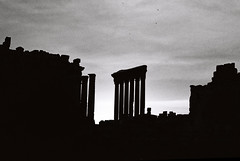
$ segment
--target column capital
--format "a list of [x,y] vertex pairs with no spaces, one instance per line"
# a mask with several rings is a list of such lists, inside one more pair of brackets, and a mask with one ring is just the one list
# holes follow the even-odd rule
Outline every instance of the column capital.
[[146,72],[145,72],[141,74],[140,77],[142,79],[146,79]]
[[84,76],[86,75],[82,76],[82,79],[83,81],[87,81],[88,80],[88,76]]
[[91,73],[93,74],[88,74],[90,78],[91,76],[92,78],[97,76],[95,75],[97,74],[95,74]]
[[116,85],[120,84],[121,81],[117,78],[114,78],[114,84]]

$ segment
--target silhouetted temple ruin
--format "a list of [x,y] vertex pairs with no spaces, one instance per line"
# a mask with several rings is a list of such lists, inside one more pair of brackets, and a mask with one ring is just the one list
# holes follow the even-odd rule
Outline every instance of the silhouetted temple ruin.
[[[141,66],[125,70],[121,70],[117,72],[112,74],[113,79],[114,77],[115,89],[115,93],[114,114],[114,120],[120,120],[124,118],[130,118],[134,116],[136,117],[140,115],[144,115],[145,111],[145,83],[147,67],[145,64]],[[140,87],[140,92],[139,90]]]
[[[235,67],[235,63],[228,63],[230,64],[218,65],[216,68],[211,82],[206,85],[191,86],[190,107],[190,113],[182,115],[181,114],[177,114],[171,111],[168,114],[166,110],[158,116],[150,114],[152,109],[148,108],[148,113],[144,115],[145,107],[145,81],[147,68],[145,65],[125,70],[121,70],[112,74],[113,79],[114,77],[115,89],[114,119],[115,120],[120,120],[126,118],[131,118],[134,116],[141,116],[141,121],[133,122],[139,124],[143,124],[147,123],[154,124],[163,128],[167,127],[169,130],[178,126],[186,131],[191,130],[205,133],[207,130],[210,136],[211,131],[227,131],[229,132],[239,130],[238,126],[240,121],[240,117],[238,116],[240,112],[240,74]],[[133,124],[129,120],[126,124]],[[171,123],[171,127],[167,125]]]
[[239,127],[240,117],[240,73],[238,73],[234,63],[218,65],[211,82],[206,85],[191,86],[190,107],[190,114],[177,114],[172,111],[164,111],[157,116],[151,113],[151,108],[147,107],[147,111],[145,115],[145,84],[147,65],[119,71],[112,74],[115,85],[114,120],[101,121],[98,126],[94,124],[95,74],[81,75],[85,67],[80,66],[80,59],[75,59],[70,63],[68,55],[51,54],[41,50],[27,51],[20,47],[15,50],[10,49],[11,38],[7,37],[0,47],[0,139],[2,152],[0,160],[126,160],[153,160],[213,158],[223,158],[239,157],[240,133]]
[[79,125],[94,124],[95,74],[90,74],[87,76],[82,76],[82,72],[85,68],[79,65],[81,59],[74,59],[73,62],[69,62],[69,56],[67,55],[51,54],[42,50],[26,51],[21,47],[17,47],[16,50],[9,49],[11,42],[11,38],[7,37],[2,45],[0,45],[0,90],[1,114],[0,119],[3,124],[9,127],[16,127],[20,126],[25,128],[25,130],[38,131],[44,132],[57,131],[69,132]]
[[194,127],[201,129],[216,130],[236,130],[239,128],[235,128],[239,125],[240,119],[239,115],[240,113],[240,73],[238,73],[234,63],[228,63],[230,64],[218,65],[216,68],[216,70],[213,75],[212,81],[206,85],[191,86],[190,107],[190,116],[194,124]]

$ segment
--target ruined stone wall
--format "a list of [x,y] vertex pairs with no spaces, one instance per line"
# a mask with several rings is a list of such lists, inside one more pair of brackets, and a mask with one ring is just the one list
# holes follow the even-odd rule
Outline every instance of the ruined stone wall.
[[234,63],[226,64],[217,66],[213,76],[212,81],[206,85],[202,86],[191,86],[190,107],[190,115],[194,123],[195,127],[207,127],[211,129],[219,129],[217,128],[224,129],[233,128],[238,125],[239,120],[240,108],[239,110],[240,104],[240,78]]
[[82,105],[82,101],[80,99],[83,67],[79,65],[80,63],[80,59],[76,59],[69,63],[69,56],[67,55],[52,54],[41,50],[26,51],[21,47],[16,48],[16,50],[9,49],[11,41],[11,38],[6,38],[4,43],[0,47],[0,89],[1,123],[5,125],[18,126],[24,127],[26,130],[30,129],[37,132],[44,131],[56,131],[60,130],[62,132],[70,131],[78,126],[86,120],[86,114],[84,111],[86,107]]

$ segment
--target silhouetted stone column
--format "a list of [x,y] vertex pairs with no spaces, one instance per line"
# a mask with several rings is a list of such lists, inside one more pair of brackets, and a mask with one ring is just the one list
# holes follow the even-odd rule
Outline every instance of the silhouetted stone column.
[[115,93],[114,108],[114,120],[118,120],[119,116],[118,117],[119,113],[119,99],[118,101],[119,95],[119,85],[116,81],[115,84]]
[[82,79],[80,79],[79,88],[79,97],[81,103],[82,100]]
[[82,76],[82,101],[83,113],[86,115],[84,115],[86,118],[87,114],[86,116],[87,108],[87,90],[88,76]]
[[[74,103],[75,102],[74,104],[75,108],[73,108],[73,110],[76,114],[82,118],[85,117],[84,112],[83,114],[83,109],[81,103],[81,80],[82,82],[81,78],[83,77],[79,76],[77,77],[75,77],[74,83],[71,84],[74,86],[70,87],[75,91],[73,92],[77,94],[75,94],[75,99]],[[75,87],[74,85],[75,83]]]
[[140,111],[140,115],[144,115],[145,111],[145,72],[141,77],[141,96]]
[[132,117],[133,117],[133,108],[134,94],[134,79],[131,79],[130,82],[130,93],[129,108],[129,116]]
[[[113,79],[114,77],[115,89],[115,103],[114,110],[115,108],[114,116],[115,120],[117,120],[122,119],[124,114],[124,117],[131,117],[135,116],[144,115],[145,111],[145,80],[147,68],[146,64],[141,66],[136,67],[129,69],[123,70],[119,70],[119,71],[112,74]],[[121,82],[119,85],[120,87],[116,86],[116,81]],[[140,84],[140,79],[141,81],[141,86]],[[141,87],[141,92],[140,90],[139,92],[140,88]]]
[[126,80],[125,83],[125,101],[124,99],[125,103],[124,110],[124,114],[127,118],[128,116],[128,112],[129,104],[128,106],[129,102],[128,98],[129,96],[129,92],[128,94],[129,90],[129,80]]
[[124,96],[123,91],[123,82],[121,82],[120,85],[120,98],[119,111],[119,119],[122,119],[123,117],[123,94]]
[[94,74],[89,74],[89,90],[88,105],[88,118],[93,121],[94,121],[94,111],[95,95],[95,79],[96,75]]
[[139,78],[136,78],[135,81],[136,82],[135,87],[135,116],[138,116],[139,114]]

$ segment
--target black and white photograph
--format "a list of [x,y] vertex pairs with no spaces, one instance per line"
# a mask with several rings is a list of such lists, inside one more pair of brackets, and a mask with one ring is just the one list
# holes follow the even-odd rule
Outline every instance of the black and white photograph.
[[0,160],[13,161],[55,161],[108,160],[131,161],[166,160],[171,161],[194,160],[240,160],[240,71],[240,14],[240,0],[234,0],[0,0],[0,139],[1,151]]

